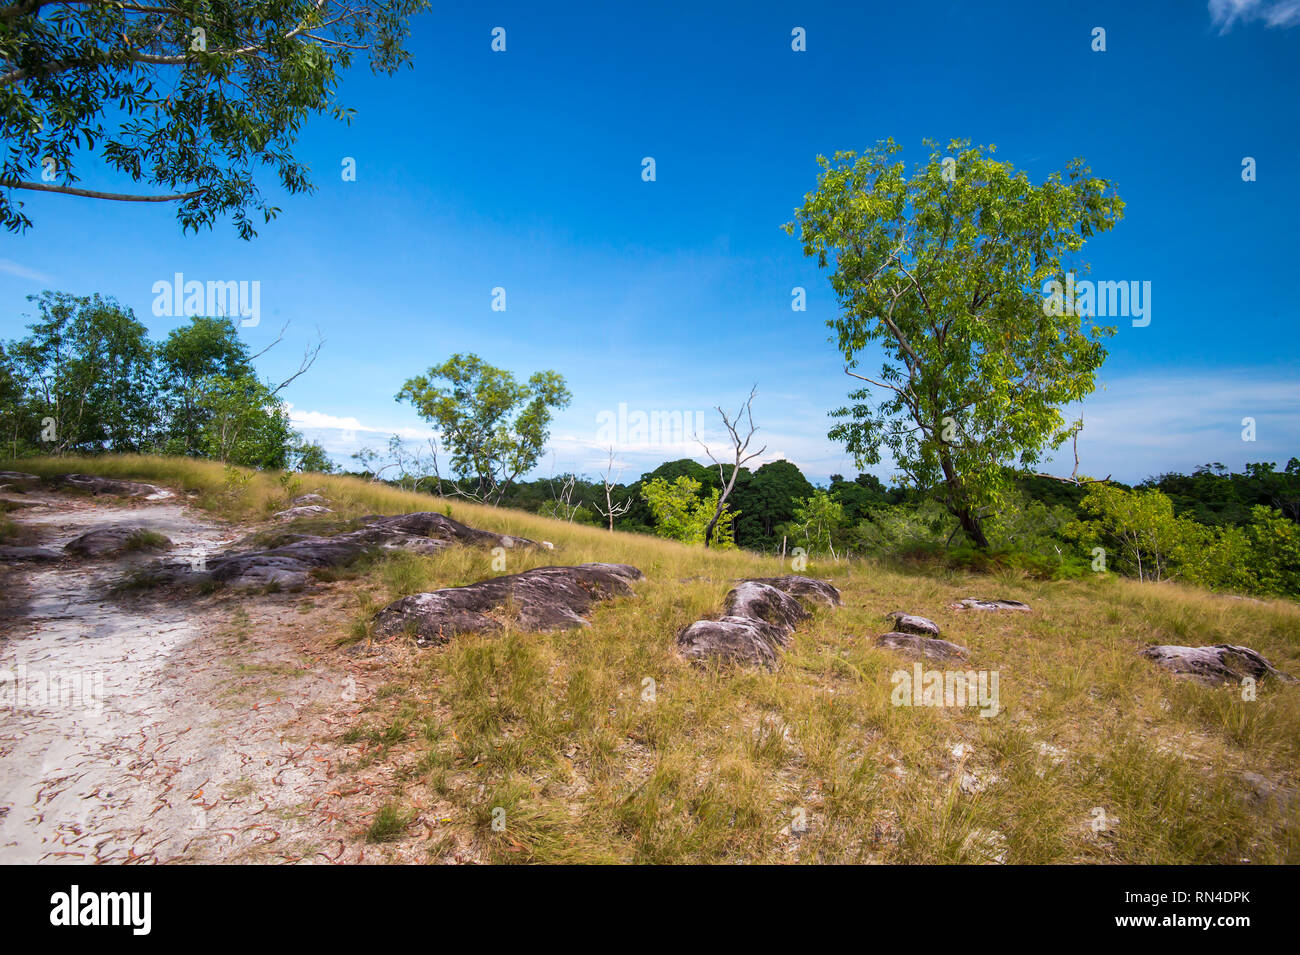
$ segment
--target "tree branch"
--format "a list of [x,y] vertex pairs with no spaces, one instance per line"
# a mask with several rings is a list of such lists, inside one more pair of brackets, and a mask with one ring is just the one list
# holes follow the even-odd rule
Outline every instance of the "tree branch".
[[64,194],[90,198],[129,202],[168,202],[181,201],[202,195],[209,190],[205,188],[185,193],[149,196],[103,192],[72,187],[22,181],[16,182],[0,182],[3,187]]

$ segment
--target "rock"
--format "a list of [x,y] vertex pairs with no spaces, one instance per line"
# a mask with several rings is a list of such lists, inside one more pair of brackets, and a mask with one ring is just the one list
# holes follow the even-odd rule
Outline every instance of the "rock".
[[1246,771],[1241,773],[1241,778],[1249,788],[1248,799],[1257,805],[1265,805],[1272,803],[1278,808],[1285,811],[1292,811],[1300,802],[1300,794],[1296,789],[1279,785],[1257,773]]
[[1018,601],[999,599],[989,599],[969,597],[950,605],[951,609],[960,610],[971,609],[985,611],[1007,610],[1029,612],[1031,608],[1026,604]]
[[534,546],[530,540],[470,528],[440,514],[427,511],[395,516],[373,515],[362,519],[363,525],[355,530],[334,536],[302,535],[275,547],[206,557],[198,571],[188,561],[161,567],[154,572],[154,582],[211,581],[235,588],[257,588],[273,585],[286,589],[299,589],[313,569],[345,566],[372,549],[401,549],[416,553],[429,554],[455,544],[469,544],[508,548]]
[[875,638],[874,643],[878,646],[899,651],[916,658],[926,658],[944,661],[965,661],[970,654],[966,648],[946,640],[914,633],[890,632]]
[[445,643],[459,633],[501,630],[507,603],[517,626],[529,630],[571,629],[589,625],[583,615],[595,601],[632,593],[630,582],[643,577],[637,568],[622,564],[588,563],[575,566],[540,567],[517,574],[491,578],[470,585],[408,596],[395,601],[375,614],[375,634],[387,637],[410,631],[421,645]]
[[325,505],[332,502],[320,494],[314,493],[308,493],[299,496],[292,499],[291,504],[295,506],[314,505]]
[[895,631],[905,633],[936,637],[940,634],[940,629],[936,623],[926,618],[900,611],[895,611],[885,615],[885,619],[893,623]]
[[333,513],[332,509],[323,506],[312,504],[307,505],[297,506],[276,513],[274,516],[284,521],[288,521],[298,518],[324,514]]
[[106,478],[90,475],[73,473],[55,476],[49,479],[49,483],[57,487],[67,487],[95,495],[102,494],[157,500],[174,496],[171,491],[151,484]]
[[1289,683],[1296,682],[1293,678],[1277,670],[1261,655],[1248,647],[1224,644],[1194,647],[1170,645],[1158,645],[1147,647],[1140,654],[1176,675],[1208,685],[1227,683],[1239,683],[1248,676],[1260,680],[1269,675]]
[[839,590],[825,581],[794,575],[786,575],[772,578],[746,578],[750,582],[766,584],[792,596],[832,607],[841,605],[842,601]]
[[800,599],[835,606],[841,602],[838,590],[824,582],[796,576],[742,580],[727,594],[721,618],[700,620],[683,629],[676,638],[679,651],[687,659],[713,659],[730,663],[774,665],[779,650],[786,647],[797,624],[811,616]]
[[5,471],[0,471],[0,491],[22,494],[41,482],[39,476],[23,472]]
[[127,551],[170,548],[171,540],[159,534],[160,540],[149,542],[142,536],[153,533],[148,528],[140,526],[118,525],[91,530],[74,539],[65,545],[64,550],[74,555],[86,557],[100,557],[119,554]]
[[63,555],[56,551],[50,549],[32,546],[0,546],[0,562],[35,562],[56,561],[61,559]]
[[316,567],[330,566],[329,561],[306,562],[301,555],[263,553],[225,558],[218,558],[208,564],[206,572],[199,572],[211,580],[232,588],[258,588],[274,586],[286,590],[299,590],[306,584],[309,571]]

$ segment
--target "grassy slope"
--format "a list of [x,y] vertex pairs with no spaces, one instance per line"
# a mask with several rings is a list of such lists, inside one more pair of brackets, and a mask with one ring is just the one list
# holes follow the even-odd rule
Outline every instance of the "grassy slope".
[[[398,839],[409,806],[438,821],[431,857],[470,843],[476,856],[496,861],[1113,862],[1300,862],[1300,823],[1296,808],[1247,802],[1243,770],[1294,787],[1300,749],[1300,688],[1264,685],[1253,703],[1232,689],[1209,689],[1173,680],[1136,655],[1146,643],[1247,643],[1284,670],[1300,675],[1300,606],[1290,601],[1247,602],[1177,586],[1114,580],[1051,582],[896,568],[867,562],[810,564],[806,572],[840,586],[846,606],[816,613],[775,671],[715,671],[685,663],[673,655],[673,635],[688,622],[717,611],[733,577],[782,573],[778,562],[739,552],[721,553],[390,489],[348,478],[308,475],[290,493],[320,490],[344,516],[446,508],[467,524],[556,543],[555,553],[511,553],[508,573],[543,564],[603,560],[635,564],[647,574],[635,597],[597,606],[589,630],[463,637],[438,650],[399,649],[361,724],[346,737],[357,746],[357,768],[389,763],[401,781],[386,819]],[[870,644],[895,608],[931,616],[949,638],[971,649],[971,667],[1000,673],[1001,713],[891,706],[891,673],[911,663]],[[229,519],[262,521],[289,496],[274,475],[253,474],[242,491],[230,489],[219,465],[178,459],[128,457],[9,462],[0,467],[46,474],[74,470],[141,479],[199,492],[198,503]],[[354,614],[325,624],[321,643],[363,639],[372,610],[406,593],[468,583],[493,574],[490,553],[459,548],[429,559],[401,555],[328,585],[355,594]],[[1033,614],[954,613],[945,605],[969,595],[1008,597],[1031,603]],[[504,831],[491,828],[496,808],[504,809]],[[791,835],[793,819],[807,819],[807,832]]]

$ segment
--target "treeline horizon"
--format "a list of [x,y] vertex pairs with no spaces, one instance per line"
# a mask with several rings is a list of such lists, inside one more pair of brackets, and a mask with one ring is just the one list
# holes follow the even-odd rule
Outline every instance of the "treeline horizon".
[[[979,473],[982,504],[951,484],[923,486],[911,471],[908,484],[887,485],[869,472],[815,486],[790,460],[778,459],[755,468],[683,458],[667,461],[628,484],[612,478],[616,448],[601,479],[571,474],[520,481],[515,475],[533,472],[549,435],[550,413],[570,399],[562,375],[539,371],[524,382],[472,355],[458,355],[407,381],[399,395],[450,438],[452,476],[441,476],[434,443],[426,457],[394,436],[386,453],[365,449],[353,455],[356,475],[411,489],[512,507],[574,522],[725,548],[819,557],[883,556],[982,569],[1012,567],[1043,579],[1112,571],[1155,580],[1177,578],[1219,589],[1300,596],[1300,461],[1248,463],[1240,474],[1213,462],[1186,473],[1166,472],[1137,483],[1059,479],[998,465]],[[0,343],[0,455],[10,457],[146,453],[204,458],[255,469],[330,473],[338,470],[321,445],[292,429],[280,392],[310,368],[321,345],[308,349],[296,373],[276,384],[257,375],[252,353],[229,318],[194,317],[155,342],[131,311],[110,298],[47,292],[31,298],[39,312],[25,338]],[[466,435],[495,434],[492,445],[476,445]],[[493,465],[509,453],[513,471]]]

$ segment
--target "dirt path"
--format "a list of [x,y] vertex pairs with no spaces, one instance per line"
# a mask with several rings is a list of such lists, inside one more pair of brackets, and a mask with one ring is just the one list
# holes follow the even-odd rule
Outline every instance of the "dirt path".
[[[0,703],[0,863],[111,862],[364,861],[361,833],[386,781],[339,779],[336,772],[346,750],[335,742],[367,695],[368,667],[321,649],[321,615],[335,609],[309,598],[274,595],[247,597],[172,592],[113,595],[108,587],[150,556],[101,560],[64,559],[56,563],[11,565],[0,572],[0,670],[12,675]],[[23,498],[39,505],[13,514],[36,533],[41,546],[57,549],[89,528],[118,523],[146,526],[172,539],[172,558],[222,546],[239,531],[218,525],[177,499],[137,503],[35,492]]]

